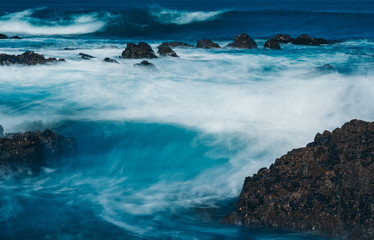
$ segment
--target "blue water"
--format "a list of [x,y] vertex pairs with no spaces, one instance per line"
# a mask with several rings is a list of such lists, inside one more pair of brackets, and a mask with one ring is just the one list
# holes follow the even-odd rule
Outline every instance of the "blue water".
[[[22,36],[22,40],[0,40],[0,53],[18,54],[31,49],[48,57],[66,58],[66,63],[41,66],[14,66],[0,67],[0,122],[6,132],[51,129],[62,135],[74,137],[77,141],[78,155],[58,162],[47,162],[40,176],[20,178],[9,176],[0,178],[0,239],[251,239],[255,240],[308,239],[324,239],[314,233],[294,233],[264,229],[248,229],[220,224],[221,219],[233,211],[245,177],[270,164],[291,149],[304,146],[313,139],[315,134],[326,129],[331,130],[354,118],[373,121],[374,83],[374,38],[372,27],[374,20],[374,1],[273,1],[140,1],[40,1],[14,0],[0,3],[0,33]],[[177,40],[195,44],[199,38],[210,38],[224,47],[241,32],[249,33],[259,45],[259,50],[175,48],[179,58],[164,58],[152,59],[158,70],[150,71],[132,67],[141,60],[126,60],[119,57],[129,41],[147,41],[155,50],[162,41]],[[334,44],[317,47],[284,44],[281,51],[264,50],[263,43],[277,33],[289,33],[293,38],[303,33],[330,40]],[[80,51],[95,56],[91,61],[84,61],[79,58]],[[115,58],[120,64],[102,63],[105,57]],[[325,64],[333,65],[333,70],[320,69]]]

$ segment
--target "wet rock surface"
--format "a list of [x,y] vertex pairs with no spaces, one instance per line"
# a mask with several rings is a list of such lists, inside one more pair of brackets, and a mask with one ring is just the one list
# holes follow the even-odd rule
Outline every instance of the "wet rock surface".
[[204,48],[208,49],[213,48],[220,48],[220,46],[216,43],[213,42],[209,39],[202,39],[197,41],[196,48]]
[[268,40],[266,43],[265,41],[264,48],[266,48],[274,50],[279,50],[281,49],[280,44],[276,41],[272,40]]
[[192,45],[187,43],[176,41],[172,41],[174,42],[163,42],[160,46],[178,47],[188,48],[193,47],[195,46]]
[[245,49],[257,49],[257,45],[255,41],[247,34],[243,33],[243,34],[236,36],[233,42],[233,43],[228,44],[229,47]]
[[249,227],[266,227],[296,231],[311,231],[354,240],[363,240],[374,239],[374,123],[357,120],[352,120],[332,132],[326,131],[315,136],[314,142],[310,143],[306,147],[295,149],[278,159],[268,168],[260,169],[257,174],[246,178],[237,205],[237,211],[224,219],[224,223],[232,223],[239,224]]
[[44,55],[38,54],[31,51],[28,51],[20,55],[16,55],[0,54],[0,66],[7,65],[19,64],[24,65],[33,65],[42,64],[53,63],[63,61],[63,62],[66,60],[62,59],[50,58],[45,58]]
[[119,62],[114,59],[112,59],[108,57],[107,57],[103,59],[104,62],[113,63],[117,63]]
[[7,35],[3,34],[0,34],[0,39],[8,39]]
[[30,132],[13,134],[8,137],[0,138],[0,174],[13,173],[31,173],[36,174],[40,172],[42,166],[48,161],[56,161],[56,160],[74,155],[76,151],[75,140],[71,138],[66,138],[57,134],[50,130],[46,130],[43,132]]
[[17,36],[13,36],[9,39],[21,39],[21,37]]
[[138,44],[130,43],[128,43],[126,48],[122,53],[122,58],[132,59],[147,58],[157,58],[151,46],[144,42],[139,42]]
[[302,35],[298,37],[298,38],[291,42],[296,45],[309,45],[318,46],[322,44],[328,44],[327,40],[326,40],[322,38],[313,38],[310,36],[306,34],[302,34]]
[[179,56],[168,46],[162,45],[158,47],[158,52],[156,52],[162,56],[166,56],[177,57]]
[[81,58],[81,59],[85,60],[89,60],[93,58],[94,58],[96,57],[83,53],[79,53],[79,55]]
[[134,64],[133,66],[136,67],[141,67],[146,68],[150,70],[156,70],[156,69],[155,65],[145,60],[142,61],[142,62]]
[[280,43],[288,43],[294,41],[294,39],[289,36],[291,35],[287,34],[276,34],[272,39],[272,40],[277,42]]

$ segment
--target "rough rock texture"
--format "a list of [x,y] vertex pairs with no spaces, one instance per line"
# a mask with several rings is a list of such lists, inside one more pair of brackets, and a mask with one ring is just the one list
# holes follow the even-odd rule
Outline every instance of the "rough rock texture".
[[139,42],[137,45],[133,43],[128,43],[126,48],[122,53],[122,57],[125,58],[130,59],[149,58],[157,58],[151,46],[144,42]]
[[144,60],[140,63],[135,64],[132,66],[137,67],[142,67],[152,70],[156,70],[156,69],[155,65],[145,60]]
[[66,61],[63,59],[49,58],[45,58],[44,55],[38,54],[31,51],[28,51],[20,55],[16,55],[0,54],[0,66],[7,65],[17,64],[28,65],[45,64],[49,63],[53,63],[61,61]]
[[158,48],[158,52],[156,52],[162,56],[165,56],[178,57],[178,56],[169,46],[161,45]]
[[160,46],[178,47],[195,47],[192,45],[187,43],[175,41],[171,42],[163,42]]
[[96,57],[83,53],[79,53],[79,55],[82,59],[87,60],[89,60]]
[[257,45],[255,41],[248,35],[244,33],[243,34],[236,36],[233,43],[228,44],[229,47],[245,49],[257,49]]
[[325,39],[321,38],[313,38],[306,34],[302,34],[302,35],[298,37],[298,38],[291,42],[296,45],[312,45],[317,46],[323,44],[328,44],[328,43]]
[[197,41],[196,48],[208,48],[206,49],[213,48],[220,48],[220,46],[216,43],[215,43],[208,39],[202,39]]
[[0,138],[0,172],[2,174],[11,172],[26,173],[31,172],[35,174],[41,171],[41,167],[45,162],[47,160],[55,160],[75,154],[76,148],[74,139],[60,136],[49,130],[42,132],[32,132],[20,133],[12,135],[11,138]]
[[276,41],[272,40],[268,40],[266,43],[265,41],[264,48],[267,48],[275,50],[279,50],[281,49],[280,44]]
[[117,63],[119,62],[114,59],[112,59],[108,57],[107,57],[102,61],[112,63]]
[[277,34],[271,39],[279,43],[288,43],[294,41],[294,39],[289,36],[291,35],[287,34]]
[[299,231],[312,231],[354,240],[365,240],[374,239],[374,122],[366,122],[358,120],[352,120],[332,132],[326,131],[322,134],[318,133],[313,142],[303,148],[295,149],[278,159],[268,168],[260,169],[257,174],[246,178],[237,205],[237,211],[226,218],[223,222],[240,224],[247,226],[261,226]]
[[8,39],[7,35],[3,34],[0,34],[0,39]]

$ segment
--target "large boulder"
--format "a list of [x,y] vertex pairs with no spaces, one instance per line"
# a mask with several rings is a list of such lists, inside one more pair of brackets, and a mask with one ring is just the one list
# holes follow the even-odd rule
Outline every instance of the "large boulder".
[[289,36],[291,35],[287,34],[276,34],[272,39],[272,40],[277,42],[280,43],[288,43],[294,41],[294,39]]
[[8,39],[7,35],[3,34],[0,34],[0,39]]
[[1,66],[6,65],[18,64],[25,65],[33,65],[42,64],[53,63],[62,61],[66,61],[63,59],[49,58],[45,58],[44,55],[38,54],[31,51],[28,51],[20,55],[16,55],[0,54],[0,64]]
[[264,47],[265,48],[276,50],[280,50],[281,49],[280,45],[277,41],[271,40],[267,40],[269,41],[265,42]]
[[366,122],[358,120],[352,120],[332,132],[326,131],[315,136],[314,142],[310,143],[305,147],[293,150],[275,161],[269,168],[260,169],[257,174],[246,178],[237,205],[236,212],[224,219],[224,222],[240,224],[249,227],[266,227],[296,231],[312,231],[342,238],[357,240],[365,240],[374,239],[374,122]]
[[161,45],[158,48],[158,52],[156,52],[162,56],[165,56],[178,57],[178,56],[169,46]]
[[55,161],[62,158],[74,155],[76,151],[75,140],[71,138],[66,138],[57,134],[50,130],[46,130],[43,132],[30,132],[13,134],[11,137],[0,138],[0,173],[3,174],[12,172],[23,173],[31,173],[36,174],[40,172],[41,168],[47,160]]
[[151,46],[144,42],[139,42],[138,44],[130,43],[128,43],[126,48],[122,53],[122,58],[132,59],[147,58],[157,58]]
[[213,42],[209,39],[202,39],[197,41],[196,48],[204,48],[208,49],[213,48],[220,48],[220,46],[216,43]]
[[243,33],[243,34],[236,36],[233,42],[233,43],[228,44],[229,47],[245,49],[257,49],[257,45],[255,41],[247,34]]
[[193,47],[195,46],[192,45],[187,43],[176,41],[172,41],[174,42],[163,42],[160,46],[178,47],[188,48]]
[[323,44],[328,44],[327,40],[326,40],[322,38],[313,38],[310,36],[306,34],[303,34],[298,37],[298,38],[291,42],[296,45],[308,45],[317,46]]

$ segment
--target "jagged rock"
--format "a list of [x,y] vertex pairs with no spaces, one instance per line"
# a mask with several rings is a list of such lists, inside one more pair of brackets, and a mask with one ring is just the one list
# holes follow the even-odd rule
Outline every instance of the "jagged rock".
[[325,39],[321,38],[313,38],[306,34],[302,34],[302,35],[298,37],[298,38],[291,42],[296,45],[310,45],[317,46],[323,44],[328,44],[328,43]]
[[162,56],[166,56],[177,57],[179,56],[168,46],[166,46],[162,45],[158,47],[158,52],[156,52]]
[[229,47],[245,49],[257,49],[257,45],[255,41],[247,34],[243,33],[243,34],[236,36],[233,42],[233,43],[228,44]]
[[8,37],[4,34],[0,34],[0,39],[8,39]]
[[213,48],[220,48],[220,46],[216,43],[215,43],[208,39],[202,39],[198,41],[197,40],[196,48],[208,48],[206,49]]
[[0,66],[7,65],[17,64],[28,65],[45,64],[49,63],[53,63],[61,61],[66,61],[63,59],[49,58],[45,58],[44,55],[38,54],[31,51],[28,51],[20,55],[16,55],[0,54]]
[[182,47],[187,48],[194,47],[193,45],[186,43],[175,41],[171,42],[163,42],[160,46],[178,47]]
[[314,142],[310,143],[306,147],[295,149],[278,159],[268,168],[260,169],[257,174],[246,178],[237,205],[237,209],[235,213],[225,218],[223,222],[241,224],[248,227],[258,226],[297,231],[313,231],[319,233],[325,233],[333,236],[355,240],[365,240],[374,239],[374,122],[366,122],[358,120],[352,120],[332,132],[326,131],[315,136]]
[[79,53],[79,56],[81,56],[81,58],[85,60],[89,60],[93,58],[94,58],[96,57],[83,53]]
[[288,43],[294,41],[294,39],[289,36],[291,35],[287,34],[277,34],[271,39],[279,43]]
[[17,36],[13,36],[9,39],[21,39],[21,37]]
[[265,41],[264,48],[267,48],[275,50],[280,50],[281,48],[278,42],[273,40],[268,40],[266,43]]
[[126,48],[122,53],[122,58],[132,59],[147,58],[157,58],[151,46],[144,42],[139,42],[137,45],[133,43],[128,43]]
[[113,63],[117,63],[119,62],[114,59],[108,58],[108,57],[103,60],[105,62]]
[[31,172],[35,174],[39,173],[43,165],[48,161],[55,161],[62,158],[69,157],[75,154],[76,150],[75,140],[71,138],[66,138],[57,134],[50,130],[46,130],[43,132],[31,132],[12,134],[10,138],[0,138],[0,173],[4,174],[12,172],[22,173],[22,174]]
[[157,69],[154,64],[151,63],[145,60],[144,60],[140,63],[135,64],[132,66],[137,67],[143,67],[151,70],[155,70]]

